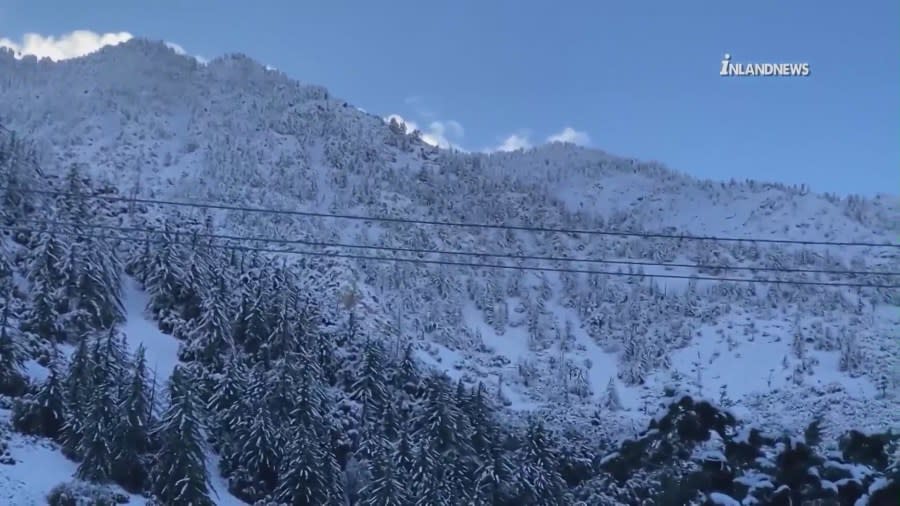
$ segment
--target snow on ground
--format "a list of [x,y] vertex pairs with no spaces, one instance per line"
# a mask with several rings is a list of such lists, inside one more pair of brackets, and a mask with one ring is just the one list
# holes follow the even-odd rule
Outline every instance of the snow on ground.
[[[62,483],[71,481],[77,468],[76,463],[62,456],[57,445],[45,438],[28,436],[11,431],[7,440],[9,456],[16,461],[13,465],[0,464],[0,504],[15,506],[34,506],[46,504],[46,497],[53,488]],[[146,498],[130,495],[130,505],[141,506],[146,503]],[[0,410],[0,423],[8,423],[10,414],[9,410]]]
[[[546,309],[560,328],[565,328],[565,321],[571,322],[575,340],[574,349],[566,354],[567,358],[581,365],[588,364],[588,379],[595,403],[605,398],[607,385],[611,378],[615,382],[623,407],[630,409],[639,407],[642,389],[627,387],[616,378],[616,372],[618,368],[616,354],[604,350],[586,334],[575,311],[563,306],[555,299],[545,303]],[[552,349],[539,352],[529,351],[527,329],[524,325],[508,326],[502,335],[497,334],[494,328],[487,324],[482,313],[471,302],[463,307],[463,317],[467,327],[473,329],[481,338],[483,343],[490,353],[489,357],[504,357],[506,364],[500,372],[505,378],[516,378],[518,365],[522,360],[543,361],[556,352]],[[517,410],[534,410],[543,404],[529,399],[528,393],[522,390],[524,386],[516,382],[511,387],[504,390],[507,399],[511,401],[510,408]],[[507,302],[509,308],[514,308],[519,298],[510,298]],[[510,320],[521,319],[511,311]]]
[[[702,396],[717,397],[724,385],[728,398],[738,400],[750,395],[767,392],[787,387],[794,365],[799,361],[791,350],[792,337],[789,325],[782,321],[753,319],[747,318],[745,323],[738,323],[736,317],[715,324],[702,326],[690,344],[672,354],[672,368],[696,388],[698,381],[702,386]],[[817,362],[803,379],[805,384],[823,387],[833,383],[840,383],[849,393],[870,397],[876,395],[876,389],[866,377],[853,378],[839,371],[838,364],[838,353],[812,350],[812,344],[807,344],[807,354]],[[701,371],[699,379],[696,370],[699,362]],[[753,330],[749,330],[749,322],[753,322]],[[785,359],[788,366],[785,370]]]
[[[56,485],[71,480],[78,464],[63,457],[56,447],[45,439],[33,438],[12,432],[8,441],[10,456],[16,461],[16,465],[0,465],[0,503],[8,505],[25,506],[46,504],[46,496]],[[8,420],[9,412],[2,412],[2,418]]]
[[126,320],[121,329],[127,336],[131,351],[134,352],[140,344],[144,345],[148,368],[151,375],[156,372],[158,380],[158,385],[162,385],[171,374],[178,361],[177,356],[179,342],[174,338],[161,332],[156,323],[146,317],[145,312],[149,299],[148,295],[144,292],[133,278],[125,277],[123,285],[123,301],[126,312]]

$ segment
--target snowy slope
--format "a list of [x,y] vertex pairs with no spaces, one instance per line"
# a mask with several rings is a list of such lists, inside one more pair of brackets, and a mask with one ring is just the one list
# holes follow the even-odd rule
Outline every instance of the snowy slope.
[[[56,445],[43,438],[26,436],[10,431],[9,454],[15,461],[15,465],[0,465],[0,504],[22,506],[47,504],[45,498],[53,487],[73,479],[77,464],[63,456]],[[148,298],[132,278],[125,277],[123,289],[123,300],[126,310],[126,320],[120,329],[126,334],[133,353],[140,344],[144,346],[149,369],[157,372],[157,383],[161,390],[178,361],[177,356],[178,340],[161,332],[153,321],[147,319],[144,312]],[[236,506],[246,504],[229,494],[227,482],[218,474],[218,458],[210,452],[207,462],[213,494],[216,503],[222,506]],[[32,380],[41,381],[46,375],[46,369],[34,364],[28,369]],[[131,495],[130,505],[142,505],[146,502],[144,498]],[[9,410],[0,410],[0,424],[8,424]]]
[[[144,346],[149,369],[156,371],[158,382],[163,385],[178,363],[177,353],[178,349],[178,341],[173,337],[159,331],[157,324],[145,316],[148,299],[147,295],[133,278],[127,276],[123,281],[123,300],[126,310],[126,320],[121,329],[129,338],[129,342],[133,352],[140,345]],[[218,459],[209,451],[206,465],[210,476],[211,496],[219,506],[237,506],[246,504],[228,493],[228,485],[218,472]]]
[[[886,242],[900,236],[900,207],[895,197],[860,198],[817,194],[772,183],[699,181],[662,166],[563,144],[551,144],[523,152],[484,154],[447,153],[390,130],[380,117],[362,112],[319,87],[299,83],[237,54],[200,64],[157,43],[136,40],[78,59],[55,63],[0,54],[0,119],[35,142],[46,172],[58,173],[72,163],[86,163],[92,175],[129,195],[276,208],[489,223],[541,224],[547,227],[624,230],[765,238]],[[896,392],[900,385],[900,313],[895,293],[841,289],[748,287],[700,281],[692,293],[686,280],[637,280],[618,276],[566,279],[559,275],[373,262],[335,261],[343,288],[360,292],[366,322],[389,338],[413,339],[420,359],[466,381],[482,381],[501,389],[515,411],[544,409],[582,419],[602,401],[610,378],[619,390],[627,414],[646,419],[666,386],[718,398],[722,390],[754,419],[777,428],[806,423],[824,400],[842,407],[831,411],[834,431],[861,421],[880,427],[900,426]],[[541,234],[219,212],[210,212],[217,232],[382,246],[720,265],[900,271],[897,250],[681,242],[573,234]],[[144,341],[160,376],[171,370],[176,344],[144,319],[130,316],[126,330],[133,344]],[[641,385],[622,380],[625,350],[635,334],[649,336],[644,346],[654,354]],[[853,276],[799,275],[645,267],[644,273],[794,279],[864,281]],[[841,335],[854,334],[866,367],[840,371]],[[797,363],[790,346],[798,329],[804,334],[811,364],[800,382],[790,376]],[[628,272],[626,265],[542,263],[551,266]],[[143,224],[151,227],[176,210],[147,206]],[[140,292],[129,287],[129,315],[141,313]],[[587,395],[565,395],[572,381],[587,381]],[[891,397],[880,398],[877,385],[882,374],[889,375]],[[571,343],[562,351],[554,340],[571,326]],[[430,254],[433,258],[469,262],[472,258]],[[869,416],[844,415],[865,405]],[[199,209],[181,209],[186,216],[201,217]],[[899,278],[878,277],[867,281],[894,282]],[[340,295],[326,292],[327,307]]]

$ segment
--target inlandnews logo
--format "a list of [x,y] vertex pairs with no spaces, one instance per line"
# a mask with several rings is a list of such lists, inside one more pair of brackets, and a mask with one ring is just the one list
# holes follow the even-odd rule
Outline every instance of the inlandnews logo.
[[721,61],[720,76],[725,76],[729,77],[738,76],[784,76],[795,77],[793,76],[805,77],[810,75],[810,67],[809,63],[731,63],[731,55],[726,53]]

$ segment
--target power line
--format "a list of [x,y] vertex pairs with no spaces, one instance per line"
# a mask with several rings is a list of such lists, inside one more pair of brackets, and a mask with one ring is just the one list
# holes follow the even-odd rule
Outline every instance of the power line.
[[369,249],[393,252],[503,258],[515,260],[547,261],[552,262],[567,262],[654,267],[672,267],[697,269],[792,273],[867,276],[900,276],[900,272],[890,271],[862,271],[770,267],[734,266],[638,261],[634,260],[619,260],[579,257],[558,257],[452,250],[444,250],[374,245],[311,241],[298,239],[284,239],[254,236],[241,236],[190,231],[180,231],[98,224],[86,224],[39,220],[19,219],[19,222],[30,223],[40,226],[69,227],[78,227],[150,234],[158,234],[162,233],[224,240],[290,244],[316,247],[358,249]]
[[[211,248],[251,252],[256,252],[364,260],[411,263],[429,265],[439,265],[474,268],[492,268],[513,270],[618,276],[648,278],[745,283],[756,283],[840,287],[884,289],[900,289],[900,285],[883,285],[859,283],[827,282],[788,280],[732,278],[667,274],[645,274],[561,268],[466,262],[359,255],[331,252],[304,251],[217,244],[206,244]],[[106,240],[121,240],[142,243],[166,243],[165,239],[155,239],[122,236],[89,234],[67,231],[54,231],[54,233],[65,236],[91,238]],[[26,227],[0,226],[2,230],[35,232],[36,230]]]
[[84,195],[57,191],[20,188],[16,190],[27,193],[86,199],[97,199],[112,202],[119,202],[137,204],[160,205],[232,211],[237,212],[288,215],[310,217],[411,224],[468,228],[508,230],[535,232],[628,237],[702,241],[727,242],[831,246],[836,247],[869,247],[900,248],[900,244],[863,242],[847,242],[754,238],[744,238],[717,236],[705,236],[602,230],[569,229],[534,226],[443,221],[392,217],[386,217],[305,211],[236,206],[214,203],[187,202],[106,195]]

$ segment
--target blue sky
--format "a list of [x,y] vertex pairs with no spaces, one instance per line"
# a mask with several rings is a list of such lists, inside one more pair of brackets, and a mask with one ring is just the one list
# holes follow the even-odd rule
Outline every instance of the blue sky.
[[[895,0],[841,1],[646,1],[642,2],[467,0],[453,2],[389,1],[165,1],[81,1],[1,0],[0,37],[19,43],[26,32],[56,37],[80,28],[100,33],[121,32],[178,43],[190,53],[208,58],[239,51],[302,81],[325,85],[335,94],[374,114],[398,114],[427,131],[433,122],[450,142],[472,151],[498,147],[514,135],[536,145],[567,127],[583,133],[577,140],[613,153],[658,161],[696,176],[718,179],[747,178],[809,184],[814,190],[842,193],[900,193],[900,3]],[[810,77],[720,78],[719,62],[727,51],[735,62],[810,62]]]

